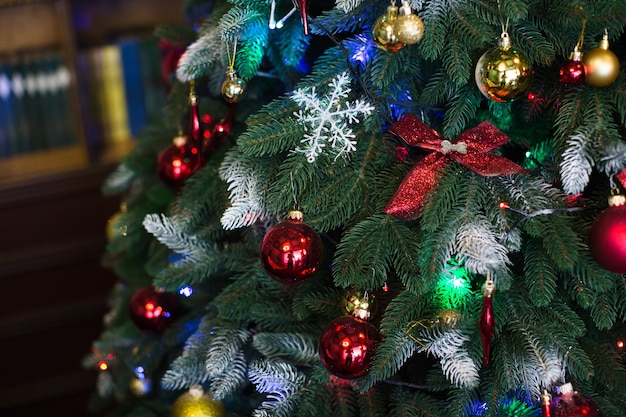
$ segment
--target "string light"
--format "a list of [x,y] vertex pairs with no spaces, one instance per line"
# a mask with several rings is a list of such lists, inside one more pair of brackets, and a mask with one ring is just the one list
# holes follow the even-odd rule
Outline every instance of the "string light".
[[108,368],[108,364],[104,361],[100,361],[98,364],[98,368],[102,371],[106,371]]

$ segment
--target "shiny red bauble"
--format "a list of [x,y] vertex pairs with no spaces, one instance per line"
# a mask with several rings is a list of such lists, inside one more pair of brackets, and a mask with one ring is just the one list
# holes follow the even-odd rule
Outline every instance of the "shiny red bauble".
[[609,271],[622,274],[626,273],[626,204],[609,206],[609,207],[600,213],[591,225],[589,233],[589,247],[593,257],[599,265]]
[[348,379],[358,378],[366,374],[372,358],[381,339],[379,332],[374,325],[367,321],[349,316],[345,316],[335,320],[328,325],[321,336],[319,344],[319,355],[324,366],[333,374],[341,378]]
[[296,283],[303,282],[318,270],[323,258],[323,245],[321,239],[315,230],[303,222],[301,211],[291,211],[287,220],[270,228],[264,237],[261,247],[261,263],[270,276],[282,283]]
[[161,333],[177,318],[178,306],[178,300],[175,294],[156,290],[153,286],[148,286],[140,289],[133,295],[130,301],[130,316],[135,325],[140,329],[146,332],[157,333]]
[[571,60],[566,61],[560,69],[559,76],[559,80],[561,83],[573,86],[579,85],[585,82],[585,69],[583,63],[579,60]]
[[170,146],[162,151],[158,158],[157,165],[157,171],[160,178],[167,185],[177,190],[181,188],[187,179],[202,166],[202,157],[198,148],[187,142],[180,141]]
[[597,404],[591,399],[572,390],[571,384],[566,384],[559,395],[553,398],[551,404],[551,417],[603,417],[603,413]]

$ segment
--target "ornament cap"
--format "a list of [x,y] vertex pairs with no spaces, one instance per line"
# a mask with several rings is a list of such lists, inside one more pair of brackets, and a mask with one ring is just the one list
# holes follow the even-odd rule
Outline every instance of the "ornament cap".
[[498,45],[501,49],[507,50],[511,47],[511,43],[509,35],[507,32],[503,32],[501,35]]
[[608,34],[606,31],[601,41],[600,42],[598,47],[601,49],[607,50],[609,49],[609,45]]
[[181,147],[185,145],[187,141],[187,137],[181,132],[179,132],[178,135],[173,138],[172,141],[173,144],[178,147]]
[[393,5],[388,6],[386,16],[388,21],[393,21],[398,17],[399,11],[399,9],[395,4]]
[[551,401],[551,397],[547,390],[544,389],[542,392],[541,397],[541,404],[544,405],[550,405]]
[[408,1],[407,0],[403,0],[402,4],[399,9],[399,13],[398,11],[399,16],[407,16],[412,14],[412,10],[410,5]]
[[571,383],[567,383],[557,388],[559,392],[559,394],[563,397],[569,397],[575,394],[575,392]]
[[625,196],[621,194],[614,194],[609,197],[608,202],[609,206],[612,207],[623,206],[626,202],[626,196]]
[[201,397],[204,395],[204,391],[202,386],[200,385],[194,385],[189,388],[189,393],[192,397],[197,398]]
[[570,60],[578,62],[582,61],[583,55],[582,51],[577,47],[576,46],[574,50],[570,55]]
[[301,222],[303,221],[303,212],[302,212],[298,210],[292,210],[288,212],[287,219],[292,221]]

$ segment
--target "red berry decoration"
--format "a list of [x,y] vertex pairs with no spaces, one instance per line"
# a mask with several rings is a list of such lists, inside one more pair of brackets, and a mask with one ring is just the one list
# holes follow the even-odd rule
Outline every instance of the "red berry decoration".
[[274,279],[283,283],[297,283],[302,282],[316,272],[322,261],[323,255],[323,244],[318,234],[309,226],[303,222],[303,214],[299,211],[290,211],[287,220],[272,227],[265,235],[261,247],[261,261],[264,268]]
[[157,171],[161,180],[169,186],[177,190],[181,188],[187,179],[196,171],[200,168],[202,164],[201,155],[199,149],[186,141],[185,136],[178,136],[172,145],[162,151],[158,158],[157,167]]
[[175,294],[156,290],[154,287],[150,286],[139,289],[133,296],[130,301],[130,316],[135,325],[140,329],[147,332],[156,333],[162,333],[176,318],[178,307],[178,301]]
[[585,68],[582,62],[582,52],[576,48],[572,53],[569,60],[564,63],[560,70],[559,75],[560,75],[559,80],[563,84],[575,86],[584,83],[585,79]]
[[604,417],[603,413],[598,406],[593,400],[574,391],[571,384],[568,383],[560,387],[560,394],[554,397],[551,404],[551,417]]
[[319,355],[324,366],[333,374],[341,378],[350,379],[358,378],[366,374],[372,358],[381,339],[379,332],[374,325],[366,321],[350,316],[345,316],[335,320],[328,325],[322,334],[319,345]]
[[609,198],[609,207],[600,213],[591,225],[589,233],[589,245],[591,254],[598,264],[609,271],[622,274],[626,273],[626,198],[622,195],[614,195]]

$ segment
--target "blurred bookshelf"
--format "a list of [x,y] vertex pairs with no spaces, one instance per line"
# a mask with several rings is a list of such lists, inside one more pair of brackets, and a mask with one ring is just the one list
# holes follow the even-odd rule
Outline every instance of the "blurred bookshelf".
[[165,103],[166,85],[161,75],[160,64],[161,51],[159,43],[152,35],[155,26],[161,23],[184,23],[182,1],[160,0],[0,0],[0,189],[16,187],[43,177],[56,176],[116,163],[132,149],[136,135],[151,120],[158,119]]

